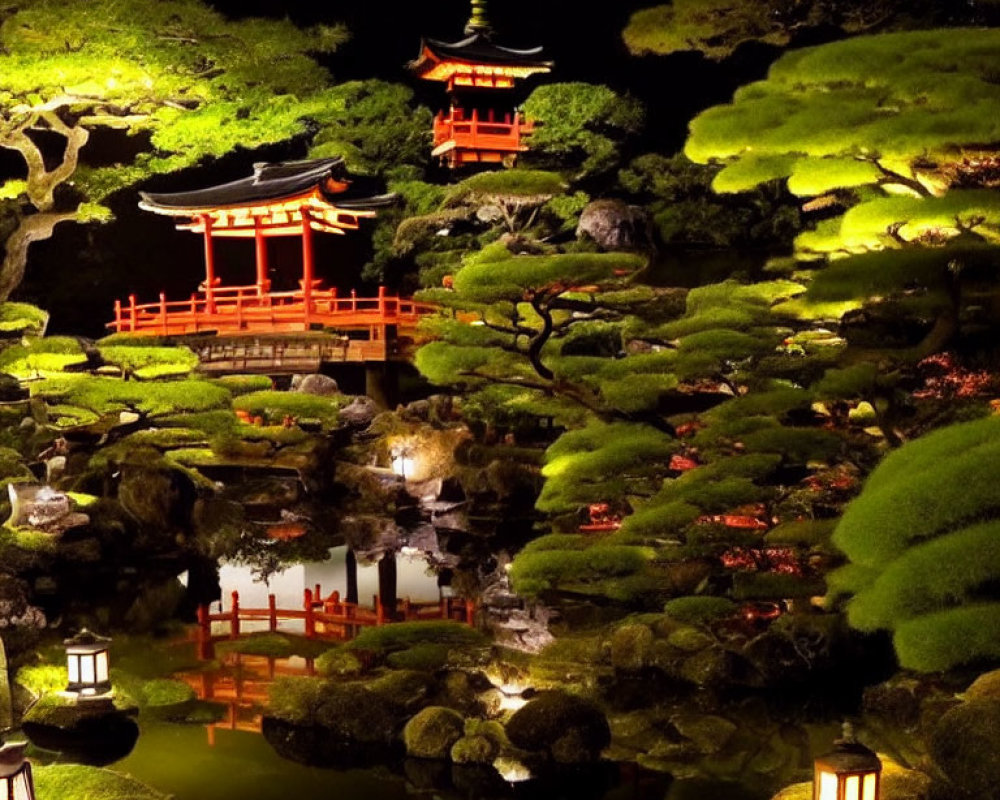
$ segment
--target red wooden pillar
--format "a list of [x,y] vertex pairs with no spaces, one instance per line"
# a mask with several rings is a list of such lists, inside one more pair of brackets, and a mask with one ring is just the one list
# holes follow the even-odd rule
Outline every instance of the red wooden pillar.
[[254,224],[255,252],[256,274],[256,286],[258,296],[262,296],[267,293],[268,287],[268,261],[267,240],[263,233],[261,222],[259,217],[254,217]]
[[313,234],[308,208],[304,207],[301,210],[302,222],[303,277],[302,281],[304,308],[304,328],[308,329],[310,321],[312,293],[314,277],[314,257]]
[[132,293],[129,297],[129,312],[130,322],[129,331],[134,332],[137,328],[137,319],[136,296]]
[[466,600],[465,605],[466,621],[468,625],[473,626],[475,617],[475,602],[472,600]]
[[213,656],[211,644],[211,625],[208,606],[204,604],[200,604],[197,609],[198,636],[197,651],[197,656],[199,660],[210,660]]
[[239,604],[239,598],[238,591],[232,591],[231,626],[230,639],[236,639],[240,636]]
[[214,288],[216,284],[214,248],[212,233],[212,223],[210,215],[202,215],[201,220],[204,227],[204,242],[206,275],[205,286],[206,301],[208,313],[214,314],[215,310],[214,293]]
[[313,603],[313,595],[312,590],[308,588],[304,590],[304,610],[305,632],[306,638],[315,638],[315,621]]
[[269,631],[274,633],[277,629],[277,620],[276,597],[272,592],[268,597],[269,625]]
[[121,301],[116,299],[114,304],[115,308],[115,323],[114,328],[116,333],[120,333],[122,328],[122,308]]
[[167,318],[166,296],[164,292],[160,292],[159,296],[161,325],[161,331],[163,335],[167,335],[168,331]]

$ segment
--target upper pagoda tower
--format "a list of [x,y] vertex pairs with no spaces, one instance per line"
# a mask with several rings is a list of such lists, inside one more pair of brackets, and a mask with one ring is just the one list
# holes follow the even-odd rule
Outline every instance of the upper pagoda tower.
[[532,124],[515,111],[513,99],[500,93],[515,89],[516,81],[536,74],[550,72],[553,65],[544,55],[542,47],[525,50],[507,48],[494,41],[493,30],[487,16],[485,0],[471,0],[472,12],[465,28],[466,39],[449,43],[423,37],[419,56],[407,65],[419,78],[445,82],[450,96],[449,112],[439,112],[434,121],[433,154],[453,168],[475,163],[501,163],[512,167],[518,153],[528,149],[524,138],[532,132]]

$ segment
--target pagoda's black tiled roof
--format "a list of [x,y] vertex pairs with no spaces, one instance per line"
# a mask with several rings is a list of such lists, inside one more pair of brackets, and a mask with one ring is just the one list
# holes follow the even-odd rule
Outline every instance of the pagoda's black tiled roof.
[[[341,208],[365,209],[383,207],[394,202],[397,196],[390,194],[374,194],[367,181],[348,178],[342,157],[314,160],[255,164],[253,176],[226,183],[193,191],[170,193],[140,192],[144,207],[177,210],[219,208],[249,205],[299,196],[317,187],[325,199]],[[350,183],[345,191],[331,193],[326,185],[329,178]]]
[[[425,47],[442,59],[451,59],[474,63],[535,66],[551,68],[554,64],[546,56],[542,46],[528,49],[513,49],[496,44],[488,33],[477,32],[459,41],[450,43],[428,38],[422,39],[421,48],[422,56]],[[421,64],[421,56],[409,63],[412,69]]]

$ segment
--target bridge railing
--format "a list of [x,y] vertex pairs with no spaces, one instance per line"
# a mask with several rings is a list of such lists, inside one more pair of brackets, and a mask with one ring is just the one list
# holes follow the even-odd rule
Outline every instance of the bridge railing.
[[302,289],[282,292],[261,292],[258,286],[221,286],[212,288],[211,293],[203,289],[182,301],[168,301],[164,293],[160,293],[158,302],[138,304],[135,295],[131,295],[126,303],[115,300],[115,318],[105,326],[114,332],[125,332],[167,335],[210,330],[221,325],[238,329],[252,327],[261,328],[271,324],[277,329],[284,325],[301,321],[307,330],[311,321],[323,324],[362,327],[375,325],[416,324],[420,317],[436,310],[435,306],[388,294],[380,285],[377,297],[358,297],[354,290],[347,296],[338,296],[337,289],[313,289],[308,299]]
[[[267,623],[267,632],[277,632],[282,621],[301,621],[305,638],[353,639],[365,626],[380,626],[394,622],[432,620],[454,620],[474,625],[475,605],[472,601],[451,597],[432,602],[413,602],[408,598],[397,598],[395,615],[387,611],[378,595],[374,595],[372,609],[341,600],[336,591],[324,600],[321,595],[320,585],[304,589],[302,608],[278,608],[275,594],[269,594],[267,608],[241,607],[238,591],[232,591],[230,609],[211,614],[208,605],[200,605],[197,612],[199,655],[209,659],[213,641],[224,639],[237,639],[246,631],[244,623]],[[221,627],[221,633],[214,630]]]

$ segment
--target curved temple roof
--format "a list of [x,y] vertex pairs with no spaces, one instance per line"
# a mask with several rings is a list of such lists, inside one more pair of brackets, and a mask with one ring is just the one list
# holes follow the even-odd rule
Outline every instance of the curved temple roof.
[[448,80],[449,75],[435,68],[443,62],[499,67],[514,68],[524,72],[516,77],[523,77],[538,72],[549,72],[554,63],[546,57],[542,47],[527,49],[508,48],[495,43],[489,33],[477,31],[464,39],[452,43],[426,38],[422,39],[419,56],[408,64],[409,68],[423,77],[431,79]]
[[239,180],[187,192],[167,193],[141,192],[140,208],[159,214],[191,218],[190,223],[179,227],[203,232],[205,219],[211,219],[211,228],[221,235],[252,235],[255,227],[263,227],[267,235],[291,234],[301,230],[302,212],[305,208],[314,229],[339,233],[357,227],[358,218],[375,216],[375,210],[391,205],[397,199],[395,194],[374,194],[348,176],[342,157],[303,161],[255,164],[253,175]]

